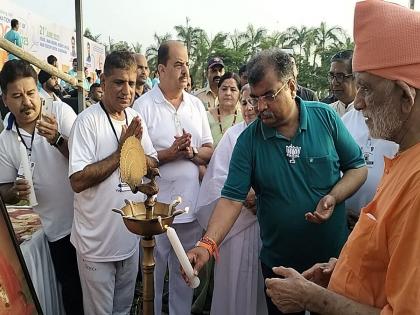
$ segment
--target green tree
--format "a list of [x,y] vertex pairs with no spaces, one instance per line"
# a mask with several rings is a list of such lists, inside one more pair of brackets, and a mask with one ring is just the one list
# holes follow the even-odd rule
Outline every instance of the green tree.
[[274,32],[273,34],[266,36],[262,38],[260,46],[261,50],[263,50],[273,48],[282,48],[287,46],[287,42],[289,38],[288,34],[284,32]]
[[136,53],[142,53],[142,44],[141,44],[138,42],[134,43],[132,43],[131,46],[133,52]]
[[311,29],[309,29],[305,26],[301,26],[301,28],[300,28],[294,26],[290,27],[286,30],[287,34],[288,41],[288,45],[293,48],[297,47],[299,56],[302,56],[304,46],[307,40],[307,39],[311,32]]
[[176,30],[178,39],[184,42],[184,43],[187,48],[188,56],[190,58],[192,53],[193,53],[197,43],[199,37],[203,34],[202,29],[190,26],[189,21],[190,23],[190,19],[186,16],[186,25],[184,26],[180,25],[176,25],[174,28]]
[[101,34],[94,35],[90,30],[89,28],[86,28],[84,32],[84,37],[85,37],[95,42],[99,43],[99,39],[101,36]]
[[128,42],[125,41],[121,41],[115,42],[113,39],[109,38],[109,52],[116,51],[125,50],[129,51],[133,51],[132,49],[132,45],[131,47]]
[[249,57],[257,53],[257,52],[261,50],[260,46],[267,32],[267,30],[263,28],[257,28],[257,29],[251,24],[249,24],[246,30],[243,35],[244,40],[247,45],[248,52],[247,57]]
[[208,58],[217,55],[226,45],[227,34],[221,33],[217,33],[211,40],[207,35],[204,30],[201,30],[201,34],[198,38],[195,51],[194,50],[193,62],[190,67],[190,73],[196,86],[203,86],[206,81],[206,69]]
[[163,34],[165,35],[160,36],[156,33],[155,32],[154,37],[155,43],[149,46],[146,50],[146,57],[148,61],[149,69],[153,69],[151,70],[153,71],[157,70],[157,62],[158,50],[161,44],[166,41],[171,39],[171,34],[169,33]]

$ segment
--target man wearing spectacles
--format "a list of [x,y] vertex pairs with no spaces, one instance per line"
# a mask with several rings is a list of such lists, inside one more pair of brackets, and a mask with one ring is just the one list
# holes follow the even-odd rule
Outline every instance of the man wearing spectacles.
[[346,50],[338,53],[334,55],[331,59],[331,63],[330,70],[328,74],[328,79],[330,83],[332,92],[333,94],[338,100],[330,105],[339,115],[341,117],[346,113],[351,110],[353,101],[356,94],[356,90],[355,83],[352,72],[352,62],[353,50]]
[[[255,190],[257,202],[257,215],[260,226],[262,245],[260,256],[264,279],[279,277],[271,269],[276,266],[288,266],[302,272],[322,257],[328,258],[338,255],[348,235],[344,205],[344,200],[354,193],[365,181],[367,172],[361,150],[350,135],[338,116],[328,105],[317,102],[307,102],[296,96],[297,86],[293,70],[293,64],[289,55],[283,51],[276,49],[262,52],[251,59],[247,66],[251,90],[250,101],[258,111],[259,118],[244,131],[238,139],[230,163],[229,173],[221,192],[221,196],[211,217],[204,240],[211,240],[216,250],[231,228],[239,214],[250,187]],[[200,270],[209,259],[212,251],[199,244],[187,253],[196,271]],[[282,314],[271,301],[273,297],[268,289],[267,302],[269,314]]]

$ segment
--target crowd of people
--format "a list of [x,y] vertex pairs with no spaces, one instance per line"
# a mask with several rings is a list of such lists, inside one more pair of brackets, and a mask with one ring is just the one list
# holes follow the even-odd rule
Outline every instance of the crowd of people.
[[[420,14],[398,5],[382,1],[363,1],[356,4],[354,26],[355,49],[338,52],[332,57],[328,77],[334,101],[327,104],[319,101],[316,93],[298,84],[298,70],[294,57],[284,50],[274,49],[258,52],[238,73],[226,71],[223,58],[210,56],[207,65],[207,86],[192,92],[187,48],[181,41],[170,40],[160,44],[155,79],[149,80],[150,70],[145,56],[125,51],[112,51],[106,58],[99,82],[90,85],[86,109],[77,114],[62,99],[61,91],[70,87],[60,84],[57,78],[42,70],[38,73],[25,61],[13,58],[5,63],[0,73],[2,100],[8,111],[0,137],[0,195],[7,204],[27,201],[31,191],[28,179],[23,176],[20,148],[24,146],[32,166],[32,182],[38,202],[33,208],[40,216],[62,292],[66,314],[129,314],[132,305],[137,281],[141,281],[139,237],[128,231],[119,215],[110,210],[125,205],[125,200],[144,201],[146,196],[139,192],[135,193],[120,179],[119,162],[123,143],[130,135],[140,139],[149,167],[159,167],[157,201],[169,204],[178,196],[183,197],[179,208],[190,208],[189,212],[176,217],[173,226],[202,284],[195,291],[191,288],[166,235],[155,236],[154,314],[162,314],[166,278],[168,277],[168,311],[170,315],[203,314],[306,314],[420,314],[420,241],[418,225],[420,218],[420,45],[417,39],[420,28]],[[49,57],[48,62],[54,65],[58,60]]]

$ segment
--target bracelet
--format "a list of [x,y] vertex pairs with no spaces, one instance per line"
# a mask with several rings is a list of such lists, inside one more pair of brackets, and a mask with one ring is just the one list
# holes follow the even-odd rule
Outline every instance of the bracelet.
[[219,257],[219,252],[218,247],[215,241],[210,238],[206,236],[204,236],[197,242],[196,247],[202,247],[208,250],[210,256],[214,256],[215,260],[218,261]]

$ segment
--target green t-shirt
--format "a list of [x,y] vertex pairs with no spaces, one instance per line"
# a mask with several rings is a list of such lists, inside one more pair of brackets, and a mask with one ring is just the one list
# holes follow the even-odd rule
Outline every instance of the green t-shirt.
[[306,102],[297,97],[297,103],[300,109],[300,126],[295,136],[290,140],[284,137],[273,128],[267,127],[258,119],[247,128],[239,137],[232,155],[228,176],[221,194],[224,198],[240,201],[244,201],[251,186],[255,190],[257,198],[257,213],[263,246],[260,255],[261,261],[269,267],[281,265],[294,268],[301,272],[316,263],[326,261],[331,257],[337,257],[348,236],[344,203],[336,205],[333,215],[327,222],[318,225],[305,220],[305,212],[314,211],[320,199],[327,194],[340,179],[340,171],[363,167],[365,163],[360,149],[336,113],[325,104],[317,102]]
[[[23,44],[21,35],[16,31],[12,29],[11,28],[4,36],[4,38],[10,42],[11,42],[21,48],[22,48]],[[9,52],[8,59],[9,60],[17,59],[17,57],[10,53]]]

